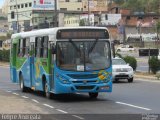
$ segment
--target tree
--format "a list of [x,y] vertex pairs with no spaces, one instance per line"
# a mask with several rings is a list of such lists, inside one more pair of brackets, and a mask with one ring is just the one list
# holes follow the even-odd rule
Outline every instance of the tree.
[[160,33],[160,21],[158,21],[156,25],[157,27],[157,32]]
[[116,4],[123,8],[128,8],[132,10],[130,11],[137,12],[147,12],[145,13],[150,12],[154,12],[158,13],[159,7],[159,0],[113,0]]

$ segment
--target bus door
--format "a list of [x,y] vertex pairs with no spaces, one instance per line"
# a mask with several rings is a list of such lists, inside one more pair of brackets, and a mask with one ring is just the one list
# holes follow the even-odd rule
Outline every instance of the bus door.
[[50,76],[51,74],[50,78],[51,76],[50,81],[51,85],[50,86],[53,92],[54,90],[54,67],[56,55],[56,48],[55,43],[50,43],[50,47],[51,53],[50,52],[51,56],[50,61],[51,59],[50,63],[51,63],[50,71]]
[[33,88],[34,90],[35,86],[35,77],[34,73],[35,69],[34,64],[34,58],[35,44],[35,37],[31,37],[30,40],[30,51],[29,49],[30,53],[30,84],[31,88]]

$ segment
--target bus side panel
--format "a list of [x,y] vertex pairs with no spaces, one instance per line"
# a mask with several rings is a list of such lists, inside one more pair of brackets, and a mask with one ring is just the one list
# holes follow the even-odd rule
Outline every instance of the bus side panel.
[[[43,80],[44,79],[44,81],[46,81],[50,87],[50,83],[49,80],[50,82],[50,77],[47,71],[48,67],[47,59],[37,58],[35,58],[34,62],[34,66],[35,68],[33,74],[34,77],[36,90],[43,91]],[[44,75],[45,79],[44,78],[42,78]]]
[[17,82],[19,82],[20,72],[21,72],[24,82],[24,85],[27,87],[31,87],[30,74],[30,61],[29,57],[25,58],[27,57],[23,57],[21,58],[17,58],[17,73],[16,71],[17,77]]
[[17,75],[16,68],[12,66],[10,66],[10,77],[12,82],[14,83],[18,83]]
[[16,69],[16,64],[17,56],[16,58],[17,53],[16,55],[17,51],[17,44],[12,44],[11,50],[10,55],[11,53],[10,64],[10,76],[11,74],[10,78],[11,76],[11,80],[13,83],[17,83],[18,82],[17,78]]
[[22,70],[22,72],[24,80],[24,85],[27,87],[31,87],[30,73],[30,58],[28,57],[24,63],[21,70]]

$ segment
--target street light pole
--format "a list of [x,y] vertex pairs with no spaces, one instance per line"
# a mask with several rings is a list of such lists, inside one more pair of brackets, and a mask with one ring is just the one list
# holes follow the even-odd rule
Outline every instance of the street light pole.
[[[157,48],[158,50],[158,41],[159,43],[158,39],[159,41],[158,30],[157,21],[155,21],[159,19],[156,17],[154,17],[152,22],[154,27],[155,27],[155,31],[157,36],[157,41],[155,41],[155,43],[157,44]],[[156,43],[156,42],[157,42],[157,43]]]
[[140,39],[141,47],[145,47],[144,46],[142,39],[142,18],[140,17],[141,18],[137,18],[140,20],[137,27],[138,27],[138,32],[140,35]]

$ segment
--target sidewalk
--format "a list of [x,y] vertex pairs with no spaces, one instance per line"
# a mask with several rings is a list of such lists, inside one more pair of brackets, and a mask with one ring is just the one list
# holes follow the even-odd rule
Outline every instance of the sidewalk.
[[0,89],[0,107],[1,105],[0,113],[3,114],[1,113],[6,114],[34,114],[32,113],[37,114],[48,114],[48,111],[44,111],[44,109],[30,100],[23,99],[19,96],[14,95],[11,93],[6,92]]
[[9,62],[1,62],[0,60],[0,66],[10,67],[8,66],[10,66]]

